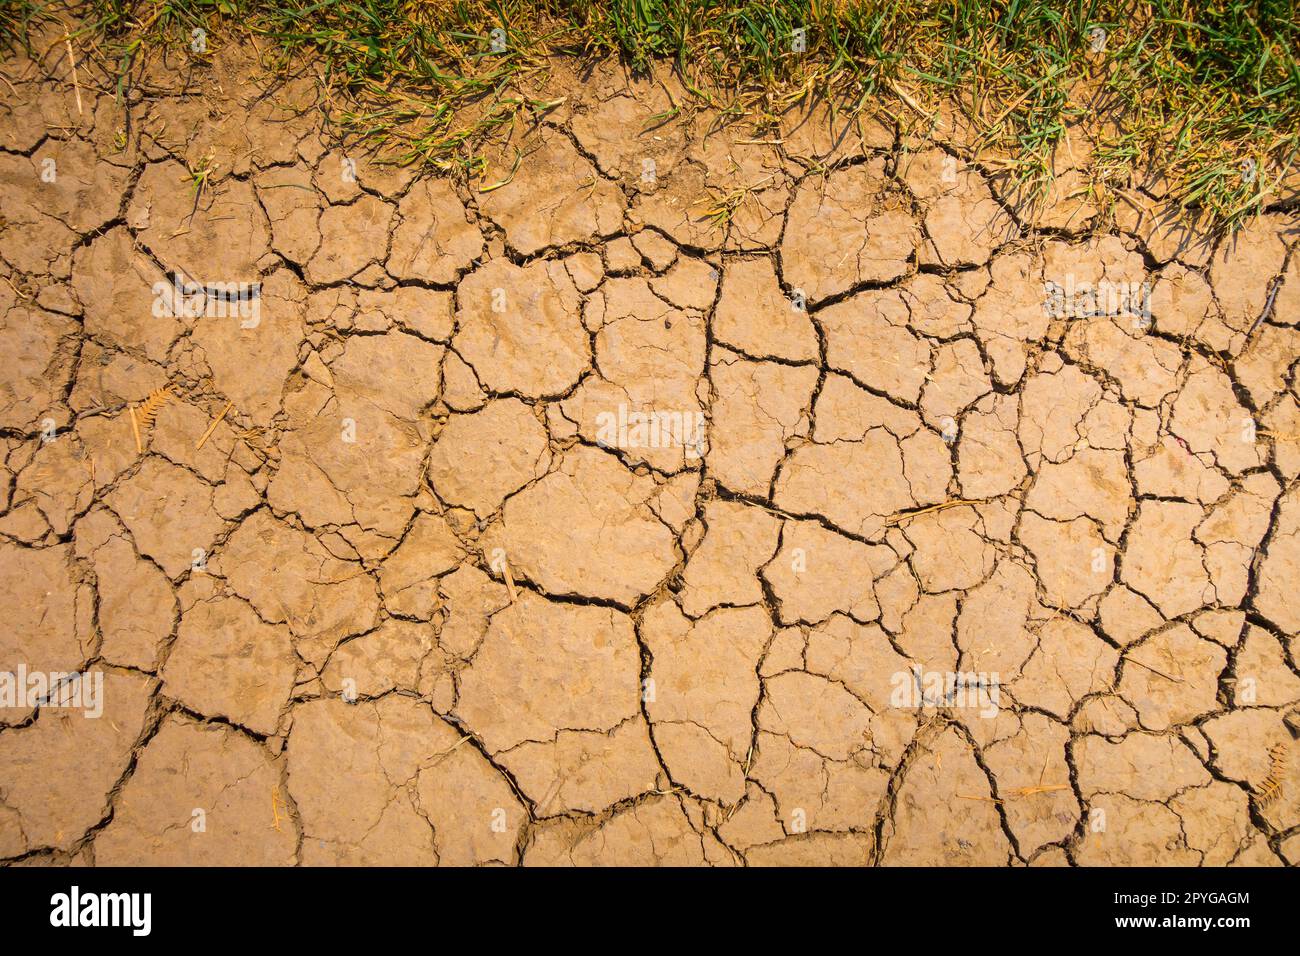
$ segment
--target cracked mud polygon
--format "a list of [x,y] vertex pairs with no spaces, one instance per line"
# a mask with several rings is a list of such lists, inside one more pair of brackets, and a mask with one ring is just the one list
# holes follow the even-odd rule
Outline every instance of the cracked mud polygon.
[[[0,119],[0,608],[0,671],[68,677],[31,700],[13,680],[0,720],[0,859],[20,864],[343,865],[1293,865],[1300,861],[1300,387],[1300,266],[1293,213],[1269,210],[1231,238],[1203,241],[1165,219],[1159,190],[1136,194],[1104,231],[1086,194],[1062,186],[1031,206],[954,145],[869,117],[841,126],[822,108],[795,110],[766,138],[690,113],[647,124],[688,95],[665,70],[649,81],[611,64],[557,75],[536,95],[565,102],[496,137],[490,183],[381,161],[333,136],[311,76],[270,84],[233,55],[196,74],[150,75],[125,102],[84,64],[75,89],[59,44],[43,57],[8,57]],[[1082,136],[1060,158],[1059,184],[1090,162]]]

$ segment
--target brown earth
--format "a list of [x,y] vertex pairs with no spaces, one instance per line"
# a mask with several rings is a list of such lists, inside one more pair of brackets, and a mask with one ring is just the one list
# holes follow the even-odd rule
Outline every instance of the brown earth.
[[[568,99],[495,143],[486,181],[421,174],[348,149],[325,128],[311,76],[265,88],[232,53],[197,71],[156,68],[119,104],[108,79],[84,64],[74,86],[61,44],[36,61],[10,57],[0,115],[0,608],[0,670],[103,674],[102,717],[42,704],[0,709],[0,860],[33,864],[1294,864],[1300,861],[1300,386],[1300,270],[1294,216],[1279,208],[1218,244],[1183,235],[1157,193],[1134,193],[1112,224],[1070,187],[1088,152],[1076,142],[1054,194],[1031,209],[953,142],[926,142],[888,119],[833,125],[821,109],[792,113],[781,129],[718,128],[707,112],[650,122],[685,96],[670,77],[634,82],[613,65],[556,76],[535,94]],[[255,311],[160,309],[173,278],[259,285]],[[1128,299],[1082,295],[1147,286],[1151,321],[1129,314]],[[915,680],[948,678],[938,695],[910,696]],[[635,424],[648,411],[664,416],[657,436]]]

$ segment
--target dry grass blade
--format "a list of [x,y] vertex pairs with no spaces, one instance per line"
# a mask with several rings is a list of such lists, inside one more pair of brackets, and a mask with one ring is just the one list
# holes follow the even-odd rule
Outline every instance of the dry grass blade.
[[1126,657],[1125,661],[1136,665],[1169,681],[1180,684],[1185,683],[1182,679],[1166,673],[1150,665],[1131,657]]
[[486,186],[480,187],[478,192],[483,193],[488,193],[508,185],[512,182],[522,162],[523,156],[522,152],[516,149],[516,156],[512,168],[505,178],[501,180]]
[[986,499],[969,499],[959,498],[943,502],[930,506],[910,511],[899,512],[889,516],[885,519],[886,526],[893,526],[919,516],[956,507],[977,505],[986,503]]
[[458,748],[472,739],[469,735],[462,737],[450,747],[434,755],[431,760],[421,765],[422,770],[431,769],[439,764]]
[[127,407],[138,455],[143,452],[143,444],[138,419],[136,413],[135,406],[133,405]]
[[515,604],[517,600],[517,592],[515,582],[508,561],[502,561],[502,574],[507,588],[510,604]]
[[233,406],[233,401],[228,401],[226,405],[216,418],[210,424],[196,444],[196,449],[201,449],[211,435]]
[[77,71],[76,61],[72,45],[70,35],[65,40],[73,85],[78,116],[84,115],[83,106]]
[[1006,797],[1001,798],[967,795],[956,795],[961,799],[997,803],[1001,804],[1009,800],[1043,793],[1063,791],[1069,789],[1069,784],[1028,786],[1014,789],[1009,791]]

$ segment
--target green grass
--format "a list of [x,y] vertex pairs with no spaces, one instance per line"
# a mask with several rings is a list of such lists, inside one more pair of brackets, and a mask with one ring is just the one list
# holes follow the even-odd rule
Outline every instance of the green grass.
[[[473,147],[479,134],[523,112],[539,113],[549,106],[507,94],[512,80],[544,70],[549,55],[618,56],[637,69],[662,60],[678,67],[696,102],[764,128],[784,106],[809,93],[830,94],[850,108],[879,108],[913,120],[953,101],[978,133],[978,145],[1033,189],[1046,186],[1054,153],[1068,125],[1079,122],[1103,130],[1093,172],[1100,191],[1131,179],[1168,182],[1172,197],[1216,229],[1236,227],[1278,197],[1278,183],[1293,169],[1300,140],[1300,32],[1291,0],[1056,0],[839,0],[153,0],[86,0],[77,30],[126,76],[139,59],[168,46],[187,54],[191,29],[204,27],[213,43],[255,41],[262,52],[314,55],[351,131],[402,153],[405,160],[480,168]],[[0,0],[0,43],[19,44],[46,7],[32,0]],[[458,119],[460,108],[479,103],[471,126]],[[505,50],[493,51],[492,29],[504,32]],[[806,31],[806,50],[795,49],[799,29]],[[1104,49],[1096,50],[1098,30],[1105,30]]]

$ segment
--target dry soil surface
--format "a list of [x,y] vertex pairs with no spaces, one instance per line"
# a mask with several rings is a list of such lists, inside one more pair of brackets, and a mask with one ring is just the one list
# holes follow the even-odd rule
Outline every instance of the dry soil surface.
[[556,79],[535,95],[568,99],[498,142],[484,182],[398,168],[341,146],[325,126],[312,76],[265,88],[233,54],[201,69],[155,70],[118,103],[112,81],[83,64],[74,85],[62,43],[44,57],[8,59],[0,120],[0,672],[84,673],[59,700],[14,697],[0,713],[0,860],[34,864],[1292,864],[1300,862],[1300,388],[1300,266],[1293,217],[1271,211],[1230,242],[1202,243],[1162,225],[1159,189],[1134,194],[1107,230],[1074,182],[1088,149],[1075,141],[1054,193],[1033,209],[950,145],[919,140],[883,120],[836,128],[816,109],[769,131],[716,128],[708,113],[651,121],[687,96],[668,78],[636,83],[610,65]]

